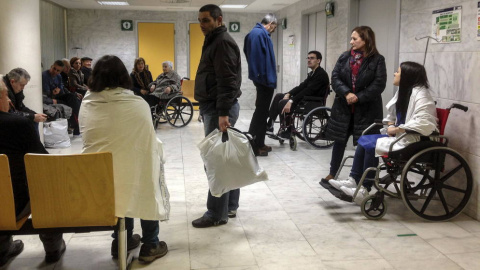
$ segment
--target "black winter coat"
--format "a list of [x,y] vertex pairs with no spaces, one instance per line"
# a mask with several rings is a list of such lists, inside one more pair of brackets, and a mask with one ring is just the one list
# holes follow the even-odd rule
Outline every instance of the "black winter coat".
[[229,34],[225,26],[220,26],[206,36],[202,49],[202,53],[196,76],[195,83],[194,97],[202,106],[202,103],[215,103],[216,108],[219,116],[228,116],[230,109],[236,100],[241,94],[240,88],[242,79],[241,64],[241,58],[240,51],[235,41]]
[[[385,60],[383,56],[379,54],[372,55],[364,59],[357,75],[355,95],[358,97],[358,102],[352,105],[348,105],[345,96],[347,93],[352,92],[352,84],[350,64],[350,50],[342,54],[339,58],[332,73],[332,87],[336,94],[331,113],[331,117],[327,125],[326,136],[336,141],[346,141],[351,133],[349,131],[351,118],[353,117],[353,141],[355,145],[362,132],[376,120],[383,118],[383,105],[381,95],[385,88],[387,78]],[[374,129],[369,133],[378,133],[379,129]]]

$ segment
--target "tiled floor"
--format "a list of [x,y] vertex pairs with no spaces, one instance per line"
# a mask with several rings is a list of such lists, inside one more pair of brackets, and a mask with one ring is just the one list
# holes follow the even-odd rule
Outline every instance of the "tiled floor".
[[[270,180],[241,189],[239,214],[223,226],[205,229],[194,229],[190,222],[204,213],[207,194],[207,181],[196,144],[203,138],[203,125],[194,119],[186,128],[175,129],[164,123],[156,132],[164,143],[167,157],[166,176],[171,198],[171,220],[160,224],[160,238],[168,244],[169,254],[149,265],[142,265],[135,259],[131,269],[219,269],[242,270],[265,269],[427,269],[480,269],[480,223],[464,215],[446,223],[431,223],[420,219],[410,213],[400,200],[387,199],[389,209],[387,215],[380,221],[370,221],[363,217],[358,206],[338,200],[318,184],[321,177],[327,175],[331,150],[315,150],[300,142],[297,151],[291,151],[287,144],[281,146],[275,141],[268,139],[267,144],[273,146],[273,150],[268,157],[259,157],[259,162],[267,170]],[[108,232],[85,234],[70,234],[64,236],[67,246],[66,255],[55,265],[45,265],[43,261],[43,249],[37,236],[15,237],[25,241],[25,251],[8,265],[5,269],[115,269],[118,263],[110,257],[111,239]],[[242,111],[236,128],[247,130],[252,111]],[[82,139],[75,138],[70,149],[51,150],[50,153],[63,153],[80,152]],[[136,232],[141,233],[140,227],[137,221]],[[398,236],[407,234],[415,236]]]

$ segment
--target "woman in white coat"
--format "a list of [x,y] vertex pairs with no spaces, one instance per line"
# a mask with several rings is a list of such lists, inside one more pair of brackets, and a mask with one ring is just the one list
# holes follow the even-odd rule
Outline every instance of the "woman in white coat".
[[[91,79],[89,84],[90,90],[83,99],[81,107],[79,120],[83,141],[82,153],[88,153],[106,151],[112,152],[115,187],[115,208],[116,216],[125,218],[127,233],[127,249],[137,248],[140,242],[140,235],[133,235],[133,218],[141,218],[143,245],[140,250],[139,261],[150,262],[165,255],[168,251],[167,245],[158,239],[159,227],[159,220],[167,220],[169,213],[169,194],[164,180],[163,169],[163,154],[162,143],[156,136],[151,120],[151,115],[149,106],[141,97],[137,96],[130,90],[132,84],[129,74],[122,61],[116,56],[107,55],[99,59],[92,72]],[[116,258],[118,244],[115,230],[113,235],[114,239],[112,243],[112,256]]]
[[[400,88],[386,106],[388,111],[387,117],[383,119],[383,123],[387,125],[386,135],[367,135],[363,136],[359,139],[352,166],[349,178],[346,180],[330,180],[329,182],[332,186],[352,197],[364,171],[369,167],[376,167],[378,164],[378,157],[389,152],[390,145],[401,135],[407,130],[416,132],[422,135],[427,136],[438,130],[437,125],[436,110],[435,103],[429,91],[429,84],[425,69],[422,65],[414,62],[403,62],[394,75],[394,84]],[[406,147],[406,146],[419,140],[418,136],[412,135],[407,135],[398,142],[393,145],[393,151],[397,151]],[[359,202],[367,195],[373,182],[364,182],[355,200]],[[374,172],[366,177],[373,178]]]

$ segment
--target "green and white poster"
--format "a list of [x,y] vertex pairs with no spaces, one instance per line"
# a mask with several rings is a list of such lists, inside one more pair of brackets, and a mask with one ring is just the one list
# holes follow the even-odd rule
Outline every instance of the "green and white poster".
[[436,38],[439,43],[446,43],[461,42],[461,16],[462,6],[456,6],[452,7],[438,10],[434,10],[432,13],[432,36]]

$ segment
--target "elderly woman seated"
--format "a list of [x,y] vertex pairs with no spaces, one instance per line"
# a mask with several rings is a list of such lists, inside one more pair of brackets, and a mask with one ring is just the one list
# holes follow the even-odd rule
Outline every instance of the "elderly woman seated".
[[150,93],[144,97],[150,106],[154,106],[159,103],[160,99],[169,99],[177,94],[180,90],[181,83],[181,79],[179,75],[173,69],[173,65],[171,61],[166,61],[162,63],[163,73],[158,76],[156,80],[149,84]]

